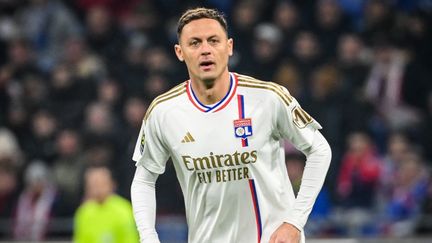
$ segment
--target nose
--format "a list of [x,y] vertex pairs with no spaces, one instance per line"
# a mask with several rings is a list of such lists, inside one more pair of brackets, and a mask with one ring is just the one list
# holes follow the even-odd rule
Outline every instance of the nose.
[[201,55],[207,55],[211,54],[211,47],[207,41],[206,41],[202,43],[201,48]]

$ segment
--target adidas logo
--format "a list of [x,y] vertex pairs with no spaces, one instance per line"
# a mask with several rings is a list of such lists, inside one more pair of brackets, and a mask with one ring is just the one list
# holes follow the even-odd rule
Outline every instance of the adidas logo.
[[182,141],[180,142],[183,143],[187,143],[194,142],[195,140],[190,133],[191,132],[187,132]]

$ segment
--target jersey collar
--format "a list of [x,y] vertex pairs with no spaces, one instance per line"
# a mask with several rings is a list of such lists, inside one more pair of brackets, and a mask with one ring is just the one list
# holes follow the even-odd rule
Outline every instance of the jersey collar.
[[191,84],[191,80],[188,81],[186,86],[187,94],[189,99],[196,108],[203,112],[216,112],[222,110],[231,100],[236,92],[237,86],[238,81],[237,76],[232,73],[230,73],[230,86],[228,91],[226,94],[220,101],[215,104],[211,105],[205,105],[200,102],[197,98],[192,88]]

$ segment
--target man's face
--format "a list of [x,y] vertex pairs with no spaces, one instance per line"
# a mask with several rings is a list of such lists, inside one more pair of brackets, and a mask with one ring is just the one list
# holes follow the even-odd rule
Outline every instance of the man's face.
[[86,196],[90,199],[95,200],[100,203],[104,202],[114,191],[115,187],[109,171],[104,168],[94,168],[96,169],[91,169],[85,174],[86,180]]
[[206,18],[204,19],[194,20],[184,26],[180,36],[179,44],[175,45],[175,51],[177,56],[180,61],[185,61],[190,75],[192,79],[196,79],[206,81],[214,80],[220,77],[224,71],[227,71],[228,60],[232,53],[233,43],[232,39],[228,39],[225,31],[218,21]]

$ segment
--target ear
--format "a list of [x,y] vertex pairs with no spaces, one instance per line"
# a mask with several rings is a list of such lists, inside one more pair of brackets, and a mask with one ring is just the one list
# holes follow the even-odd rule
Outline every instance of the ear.
[[174,47],[177,58],[182,62],[184,61],[184,60],[181,47],[179,44],[175,44],[175,46]]
[[230,38],[228,40],[228,48],[229,54],[228,52],[229,56],[231,56],[233,55],[233,40],[234,39]]

